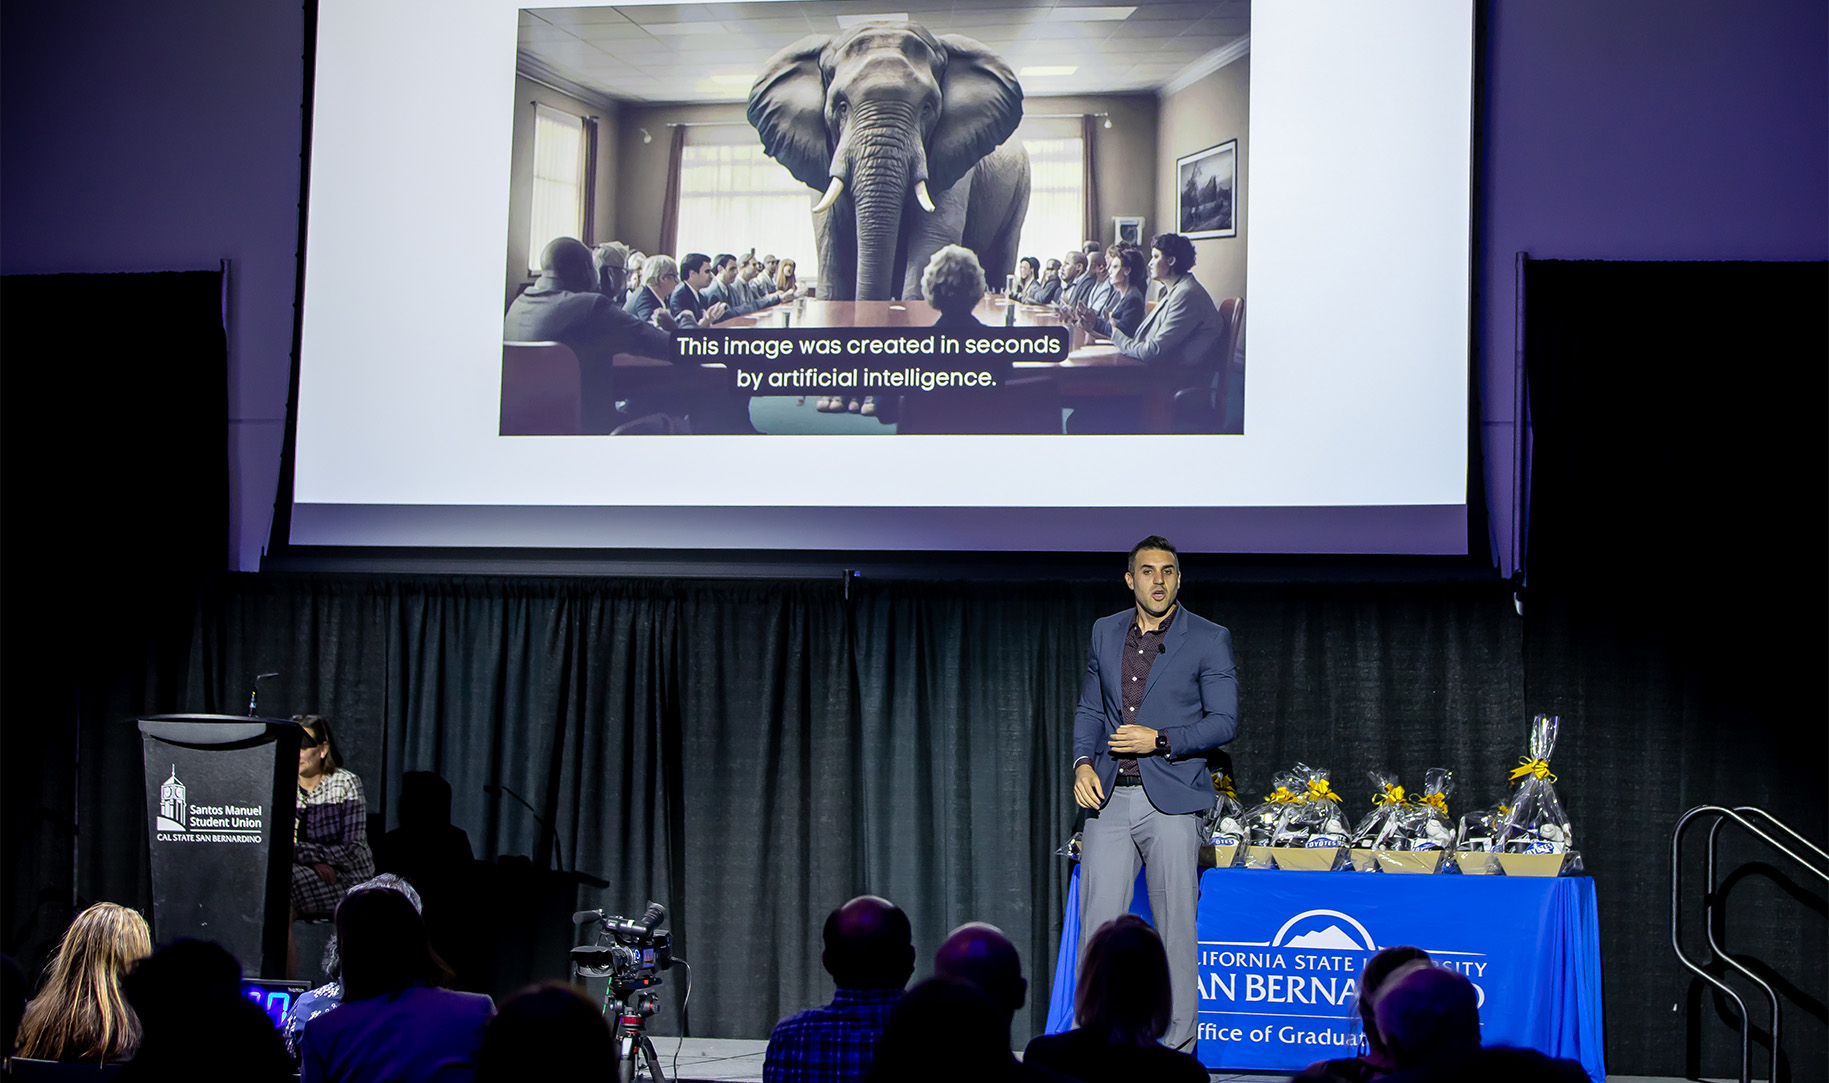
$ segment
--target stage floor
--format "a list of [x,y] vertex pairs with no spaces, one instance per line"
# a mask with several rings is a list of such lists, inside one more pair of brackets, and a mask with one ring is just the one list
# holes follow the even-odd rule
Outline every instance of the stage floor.
[[[653,1040],[660,1057],[662,1069],[671,1083],[760,1083],[766,1042],[761,1040],[717,1039],[687,1039],[682,1043],[678,1037],[655,1035]],[[1211,1075],[1212,1083],[1262,1083],[1290,1078],[1286,1073],[1234,1072],[1216,1072]],[[1608,1075],[1608,1083],[1684,1083],[1676,1077],[1653,1077]],[[673,1058],[679,1050],[676,1073]]]

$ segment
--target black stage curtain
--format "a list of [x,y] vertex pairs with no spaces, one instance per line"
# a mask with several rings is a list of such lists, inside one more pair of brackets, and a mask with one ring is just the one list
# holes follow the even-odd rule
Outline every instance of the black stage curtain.
[[[1528,702],[1565,718],[1554,766],[1597,885],[1605,942],[1609,1068],[1676,1077],[1739,1075],[1737,1017],[1677,963],[1668,941],[1670,833],[1684,810],[1703,804],[1764,807],[1823,846],[1829,733],[1823,721],[1826,574],[1825,358],[1829,356],[1829,277],[1824,264],[1536,262],[1526,265],[1526,342],[1536,453],[1525,612]],[[1823,1080],[1829,1068],[1824,999],[1829,973],[1823,885],[1734,828],[1723,834],[1723,943],[1775,982],[1784,998],[1784,1047],[1796,1079]],[[1703,831],[1688,849],[1685,949],[1702,958]],[[1753,1074],[1765,1076],[1767,1007],[1756,987],[1735,978],[1758,1024]]]
[[[526,796],[555,827],[566,866],[610,880],[608,891],[580,890],[576,903],[636,915],[650,896],[670,907],[679,952],[693,963],[692,1030],[699,1035],[761,1037],[780,1016],[830,997],[830,982],[818,963],[820,926],[830,908],[861,891],[883,893],[909,911],[924,962],[948,930],[970,919],[995,922],[1019,944],[1032,982],[1032,1008],[1017,1021],[1018,1038],[1040,1031],[1062,919],[1068,864],[1054,853],[1077,825],[1067,785],[1071,723],[1091,621],[1128,604],[1117,556],[1110,583],[855,583],[776,583],[261,575],[223,578],[201,606],[183,703],[194,710],[238,710],[253,673],[280,670],[261,698],[272,713],[317,710],[336,720],[343,751],[390,827],[401,773],[434,770],[454,786],[454,822],[469,832],[480,856],[547,854],[551,842],[526,809],[483,788],[499,784]],[[1370,808],[1363,770],[1387,763],[1418,779],[1426,766],[1455,766],[1463,792],[1494,800],[1521,734],[1521,625],[1501,584],[1232,584],[1203,581],[1196,562],[1184,603],[1233,627],[1244,694],[1241,736],[1231,749],[1246,794],[1267,790],[1271,774],[1299,759],[1332,767],[1356,814]],[[143,824],[131,756],[113,783],[111,852],[85,861],[90,896],[135,899]],[[535,966],[562,977],[562,949]],[[483,914],[475,935],[497,935]],[[110,723],[127,743],[127,720]]]
[[181,706],[191,620],[199,585],[224,567],[228,535],[227,381],[221,271],[7,276],[0,280],[0,356],[5,357],[0,406],[7,522],[4,569],[3,795],[4,947],[34,973],[71,918],[92,896],[78,897],[74,883],[120,885],[111,898],[142,903],[146,842],[122,829],[142,821],[138,736],[120,728],[119,718]]

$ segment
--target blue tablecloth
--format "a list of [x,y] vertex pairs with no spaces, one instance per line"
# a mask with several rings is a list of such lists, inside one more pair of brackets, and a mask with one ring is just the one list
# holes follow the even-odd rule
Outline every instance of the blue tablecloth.
[[[1596,1082],[1605,1079],[1597,907],[1590,877],[1514,877],[1215,869],[1203,872],[1197,922],[1201,948],[1198,1058],[1212,1069],[1297,1071],[1316,1060],[1355,1055],[1363,1038],[1353,1004],[1358,968],[1380,947],[1405,944],[1423,947],[1438,963],[1464,972],[1480,991],[1484,1043],[1527,1047],[1579,1061]],[[1049,1034],[1071,1029],[1079,931],[1079,870],[1072,871],[1048,1020]],[[1141,876],[1132,912],[1150,917]]]

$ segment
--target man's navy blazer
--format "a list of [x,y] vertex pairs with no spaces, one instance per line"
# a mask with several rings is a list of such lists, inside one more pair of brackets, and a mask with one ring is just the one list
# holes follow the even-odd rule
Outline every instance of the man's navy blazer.
[[1163,732],[1169,741],[1170,755],[1145,754],[1137,757],[1143,785],[1154,807],[1165,813],[1202,813],[1211,808],[1216,798],[1204,754],[1232,740],[1237,730],[1237,682],[1229,630],[1179,607],[1160,645],[1161,651],[1150,669],[1141,703],[1133,718],[1123,718],[1121,654],[1129,628],[1135,621],[1135,607],[1101,619],[1094,624],[1082,694],[1074,717],[1073,762],[1089,758],[1109,801],[1117,771],[1117,757],[1110,751],[1108,738],[1126,720]]

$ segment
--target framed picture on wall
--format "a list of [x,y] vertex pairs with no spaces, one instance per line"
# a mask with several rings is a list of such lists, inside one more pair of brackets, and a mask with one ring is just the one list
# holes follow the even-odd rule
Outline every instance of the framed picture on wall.
[[1143,216],[1119,216],[1113,218],[1114,228],[1113,236],[1117,242],[1141,247],[1143,243]]
[[1235,237],[1237,233],[1237,140],[1233,139],[1177,160],[1178,232],[1191,239]]

